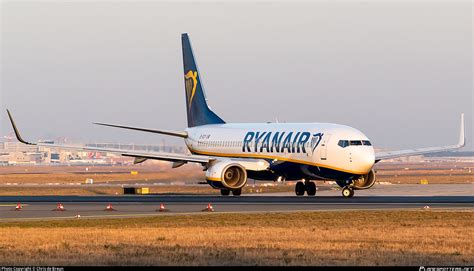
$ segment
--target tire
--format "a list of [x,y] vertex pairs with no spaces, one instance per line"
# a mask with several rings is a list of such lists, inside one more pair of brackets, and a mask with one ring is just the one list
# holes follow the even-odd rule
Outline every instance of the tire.
[[342,196],[345,198],[352,198],[354,195],[354,190],[350,187],[344,187],[342,190]]
[[298,181],[295,187],[295,192],[297,196],[303,196],[305,192],[305,187],[304,183],[300,181],[299,183]]
[[220,191],[222,196],[229,196],[230,194],[230,190],[225,189],[221,189]]
[[316,184],[313,182],[307,182],[305,186],[305,190],[306,190],[308,196],[315,196],[316,194]]
[[232,190],[233,197],[234,196],[240,196],[242,191],[242,189],[238,189],[236,190]]

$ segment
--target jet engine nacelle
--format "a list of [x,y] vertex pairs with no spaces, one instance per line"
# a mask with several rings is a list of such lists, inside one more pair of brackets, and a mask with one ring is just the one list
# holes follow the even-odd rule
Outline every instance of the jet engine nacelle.
[[375,171],[372,169],[368,174],[359,176],[359,178],[353,180],[353,185],[354,189],[359,190],[368,189],[372,187],[375,183],[376,179],[375,175]]
[[247,172],[245,168],[240,164],[233,161],[219,161],[214,163],[207,169],[206,174],[206,180],[214,182],[220,182],[224,188],[228,189],[233,190],[239,189],[245,186],[247,182]]
[[[376,179],[375,175],[375,171],[372,169],[369,173],[364,175],[360,175],[358,178],[354,178],[352,181],[352,187],[356,190],[362,190],[371,188],[375,183]],[[341,187],[343,187],[351,183],[349,182],[351,181],[337,181],[337,184]]]

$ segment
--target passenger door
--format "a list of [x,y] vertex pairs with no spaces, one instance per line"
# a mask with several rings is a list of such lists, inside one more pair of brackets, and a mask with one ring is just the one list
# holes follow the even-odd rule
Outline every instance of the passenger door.
[[320,159],[323,160],[327,160],[327,146],[329,142],[331,135],[332,134],[324,134],[323,137],[321,145],[320,154]]

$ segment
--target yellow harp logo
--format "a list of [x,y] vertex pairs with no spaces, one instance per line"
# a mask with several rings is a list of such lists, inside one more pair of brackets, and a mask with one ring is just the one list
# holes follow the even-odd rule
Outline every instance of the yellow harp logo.
[[188,100],[188,104],[189,110],[191,109],[192,101],[194,97],[196,89],[197,83],[197,71],[194,71],[194,73],[191,69],[186,75],[185,73],[185,83],[186,95]]

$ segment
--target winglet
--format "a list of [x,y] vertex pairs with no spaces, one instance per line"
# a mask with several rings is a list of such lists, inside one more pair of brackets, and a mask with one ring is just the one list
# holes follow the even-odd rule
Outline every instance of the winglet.
[[23,139],[20,134],[18,130],[11,114],[9,110],[7,108],[7,113],[9,118],[15,134],[18,141],[20,141],[22,143],[29,145],[36,145],[36,144],[28,142],[24,140]]
[[465,128],[464,117],[464,113],[461,114],[461,119],[460,132],[458,146],[460,147],[464,147],[465,145]]

